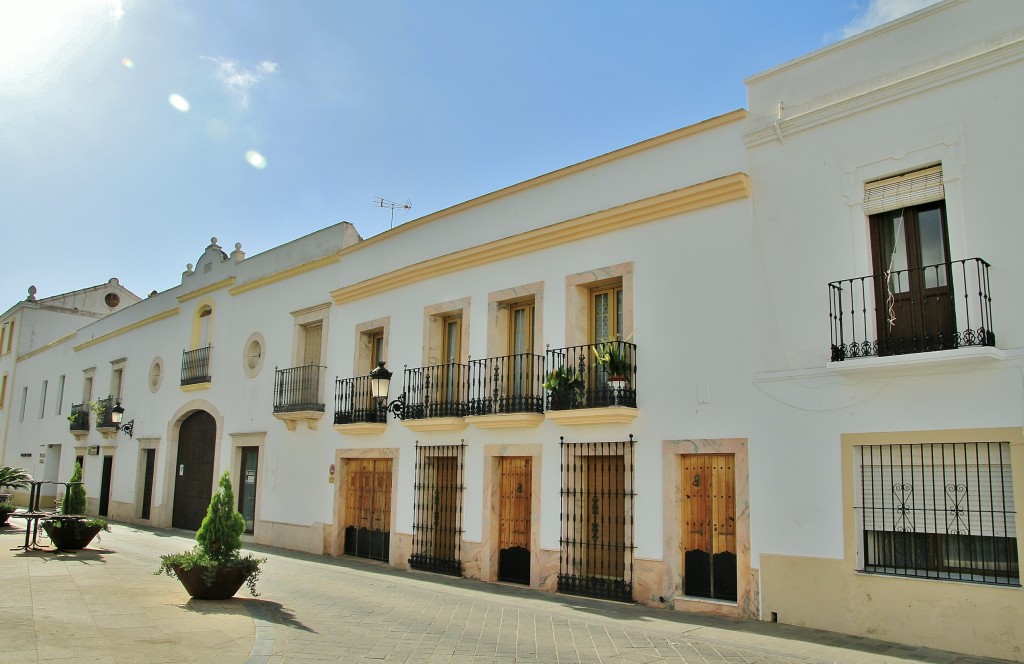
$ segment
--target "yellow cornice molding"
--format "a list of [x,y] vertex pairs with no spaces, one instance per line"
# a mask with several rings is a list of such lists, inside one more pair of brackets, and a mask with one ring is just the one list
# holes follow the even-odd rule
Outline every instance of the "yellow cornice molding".
[[72,331],[66,335],[50,342],[38,348],[18,357],[16,360],[20,362],[61,344],[73,338],[77,335],[77,331]]
[[178,314],[180,310],[179,306],[171,309],[164,311],[126,326],[91,339],[73,347],[76,352],[89,347],[103,342],[131,331]]
[[223,288],[232,286],[235,282],[236,278],[232,276],[191,292],[177,297],[178,302],[181,303],[194,299]]
[[339,255],[363,249],[371,245],[424,225],[496,200],[590,169],[697,134],[712,130],[733,123],[746,121],[748,112],[744,109],[738,109],[719,116],[663,134],[617,150],[559,169],[464,202],[411,221],[340,250]]
[[229,294],[233,296],[266,286],[321,267],[341,261],[339,253],[335,253],[330,255],[289,268],[278,272],[243,283],[230,289]]
[[294,317],[299,317],[322,311],[326,311],[332,306],[332,302],[325,302],[298,310],[289,313]]
[[335,304],[343,304],[413,283],[492,262],[529,253],[675,215],[693,211],[749,197],[750,185],[748,176],[742,172],[731,175],[547,226],[417,263],[332,291],[331,296]]

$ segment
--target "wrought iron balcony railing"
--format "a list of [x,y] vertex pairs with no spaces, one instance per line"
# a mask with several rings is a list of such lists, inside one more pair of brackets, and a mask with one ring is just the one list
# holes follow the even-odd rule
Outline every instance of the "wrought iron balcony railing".
[[403,390],[405,394],[405,403],[401,419],[420,419],[442,417],[461,417],[466,415],[468,411],[469,379],[469,365],[453,363],[424,367],[404,369]]
[[378,405],[371,392],[369,375],[343,379],[336,379],[334,424],[371,423],[386,422],[386,411],[379,410]]
[[547,392],[547,410],[557,410],[618,406],[636,407],[637,401],[636,379],[637,363],[637,348],[635,344],[619,340],[547,350],[546,357],[547,373],[544,386]]
[[544,356],[530,354],[517,354],[469,361],[469,394],[468,415],[482,415],[502,413],[541,413],[545,410],[542,385],[544,380]]
[[89,419],[89,409],[88,404],[72,404],[71,411],[68,417],[69,423],[69,430],[73,432],[86,432],[90,430]]
[[302,366],[284,369],[275,369],[274,404],[274,412],[279,413],[303,411],[311,411],[324,412],[325,406],[321,388],[325,381],[326,367],[311,364]]
[[897,355],[954,349],[971,346],[995,346],[995,335],[992,324],[992,301],[990,293],[989,264],[979,257],[906,270],[901,270],[832,282],[828,284],[830,298],[831,360],[835,362],[860,357]]
[[183,352],[183,356],[181,370],[181,386],[211,382],[210,367],[210,358],[212,346],[208,346]]
[[98,406],[97,421],[97,428],[116,428],[112,418],[112,410],[115,402],[113,396],[108,397],[97,401]]

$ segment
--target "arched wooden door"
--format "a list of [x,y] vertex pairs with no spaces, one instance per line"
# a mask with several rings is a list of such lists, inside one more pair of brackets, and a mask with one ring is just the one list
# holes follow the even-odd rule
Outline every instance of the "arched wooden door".
[[216,423],[212,415],[204,411],[197,411],[183,421],[179,433],[175,474],[172,527],[190,530],[198,530],[206,513],[212,493],[216,439]]

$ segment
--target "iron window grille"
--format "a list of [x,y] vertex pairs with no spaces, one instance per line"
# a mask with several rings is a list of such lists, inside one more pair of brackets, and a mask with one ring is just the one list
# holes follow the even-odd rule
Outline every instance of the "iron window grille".
[[[546,350],[547,386],[547,410],[561,410],[615,406],[637,407],[636,375],[637,371],[637,344],[619,340]],[[613,369],[607,364],[598,361],[599,356],[604,357],[608,351],[613,351],[616,361]],[[551,387],[552,374],[557,375],[558,381]]]
[[856,447],[859,470],[857,504],[862,535],[861,568],[865,572],[914,577],[966,581],[1002,585],[1020,585],[1009,443],[987,443],[963,443],[878,445]]
[[414,368],[405,368],[404,373],[403,391],[406,396],[406,402],[402,414],[402,419],[419,419],[445,417],[462,417],[467,414],[469,386],[469,365],[452,362],[446,364]]
[[416,473],[412,554],[409,560],[410,568],[461,576],[462,572],[461,554],[464,478],[464,464],[465,444],[422,446],[416,443]]
[[70,431],[89,431],[89,409],[88,404],[83,403],[81,404],[73,404],[71,407],[71,412],[68,418]]
[[525,353],[469,361],[469,398],[468,415],[484,415],[498,413],[543,413],[544,403],[542,385],[545,377],[543,356]]
[[112,396],[97,400],[97,428],[114,428],[115,425],[112,419],[112,411],[114,404],[114,400]]
[[634,441],[631,435],[628,441],[585,443],[566,443],[562,437],[560,444],[562,456],[561,468],[560,563],[557,585],[558,592],[632,602],[634,563]]

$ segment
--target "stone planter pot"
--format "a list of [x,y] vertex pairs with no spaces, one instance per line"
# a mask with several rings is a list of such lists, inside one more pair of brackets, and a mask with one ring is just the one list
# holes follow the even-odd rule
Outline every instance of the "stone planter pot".
[[[175,574],[191,597],[197,599],[227,599],[233,597],[245,582],[247,578],[247,570],[243,567],[218,566],[213,568],[198,565],[186,570],[177,565],[173,566]],[[213,583],[208,586],[204,577],[211,568],[214,572]]]
[[87,547],[93,539],[104,527],[97,525],[87,526],[82,519],[58,517],[41,521],[40,524],[56,549],[63,551],[70,551],[79,550]]

